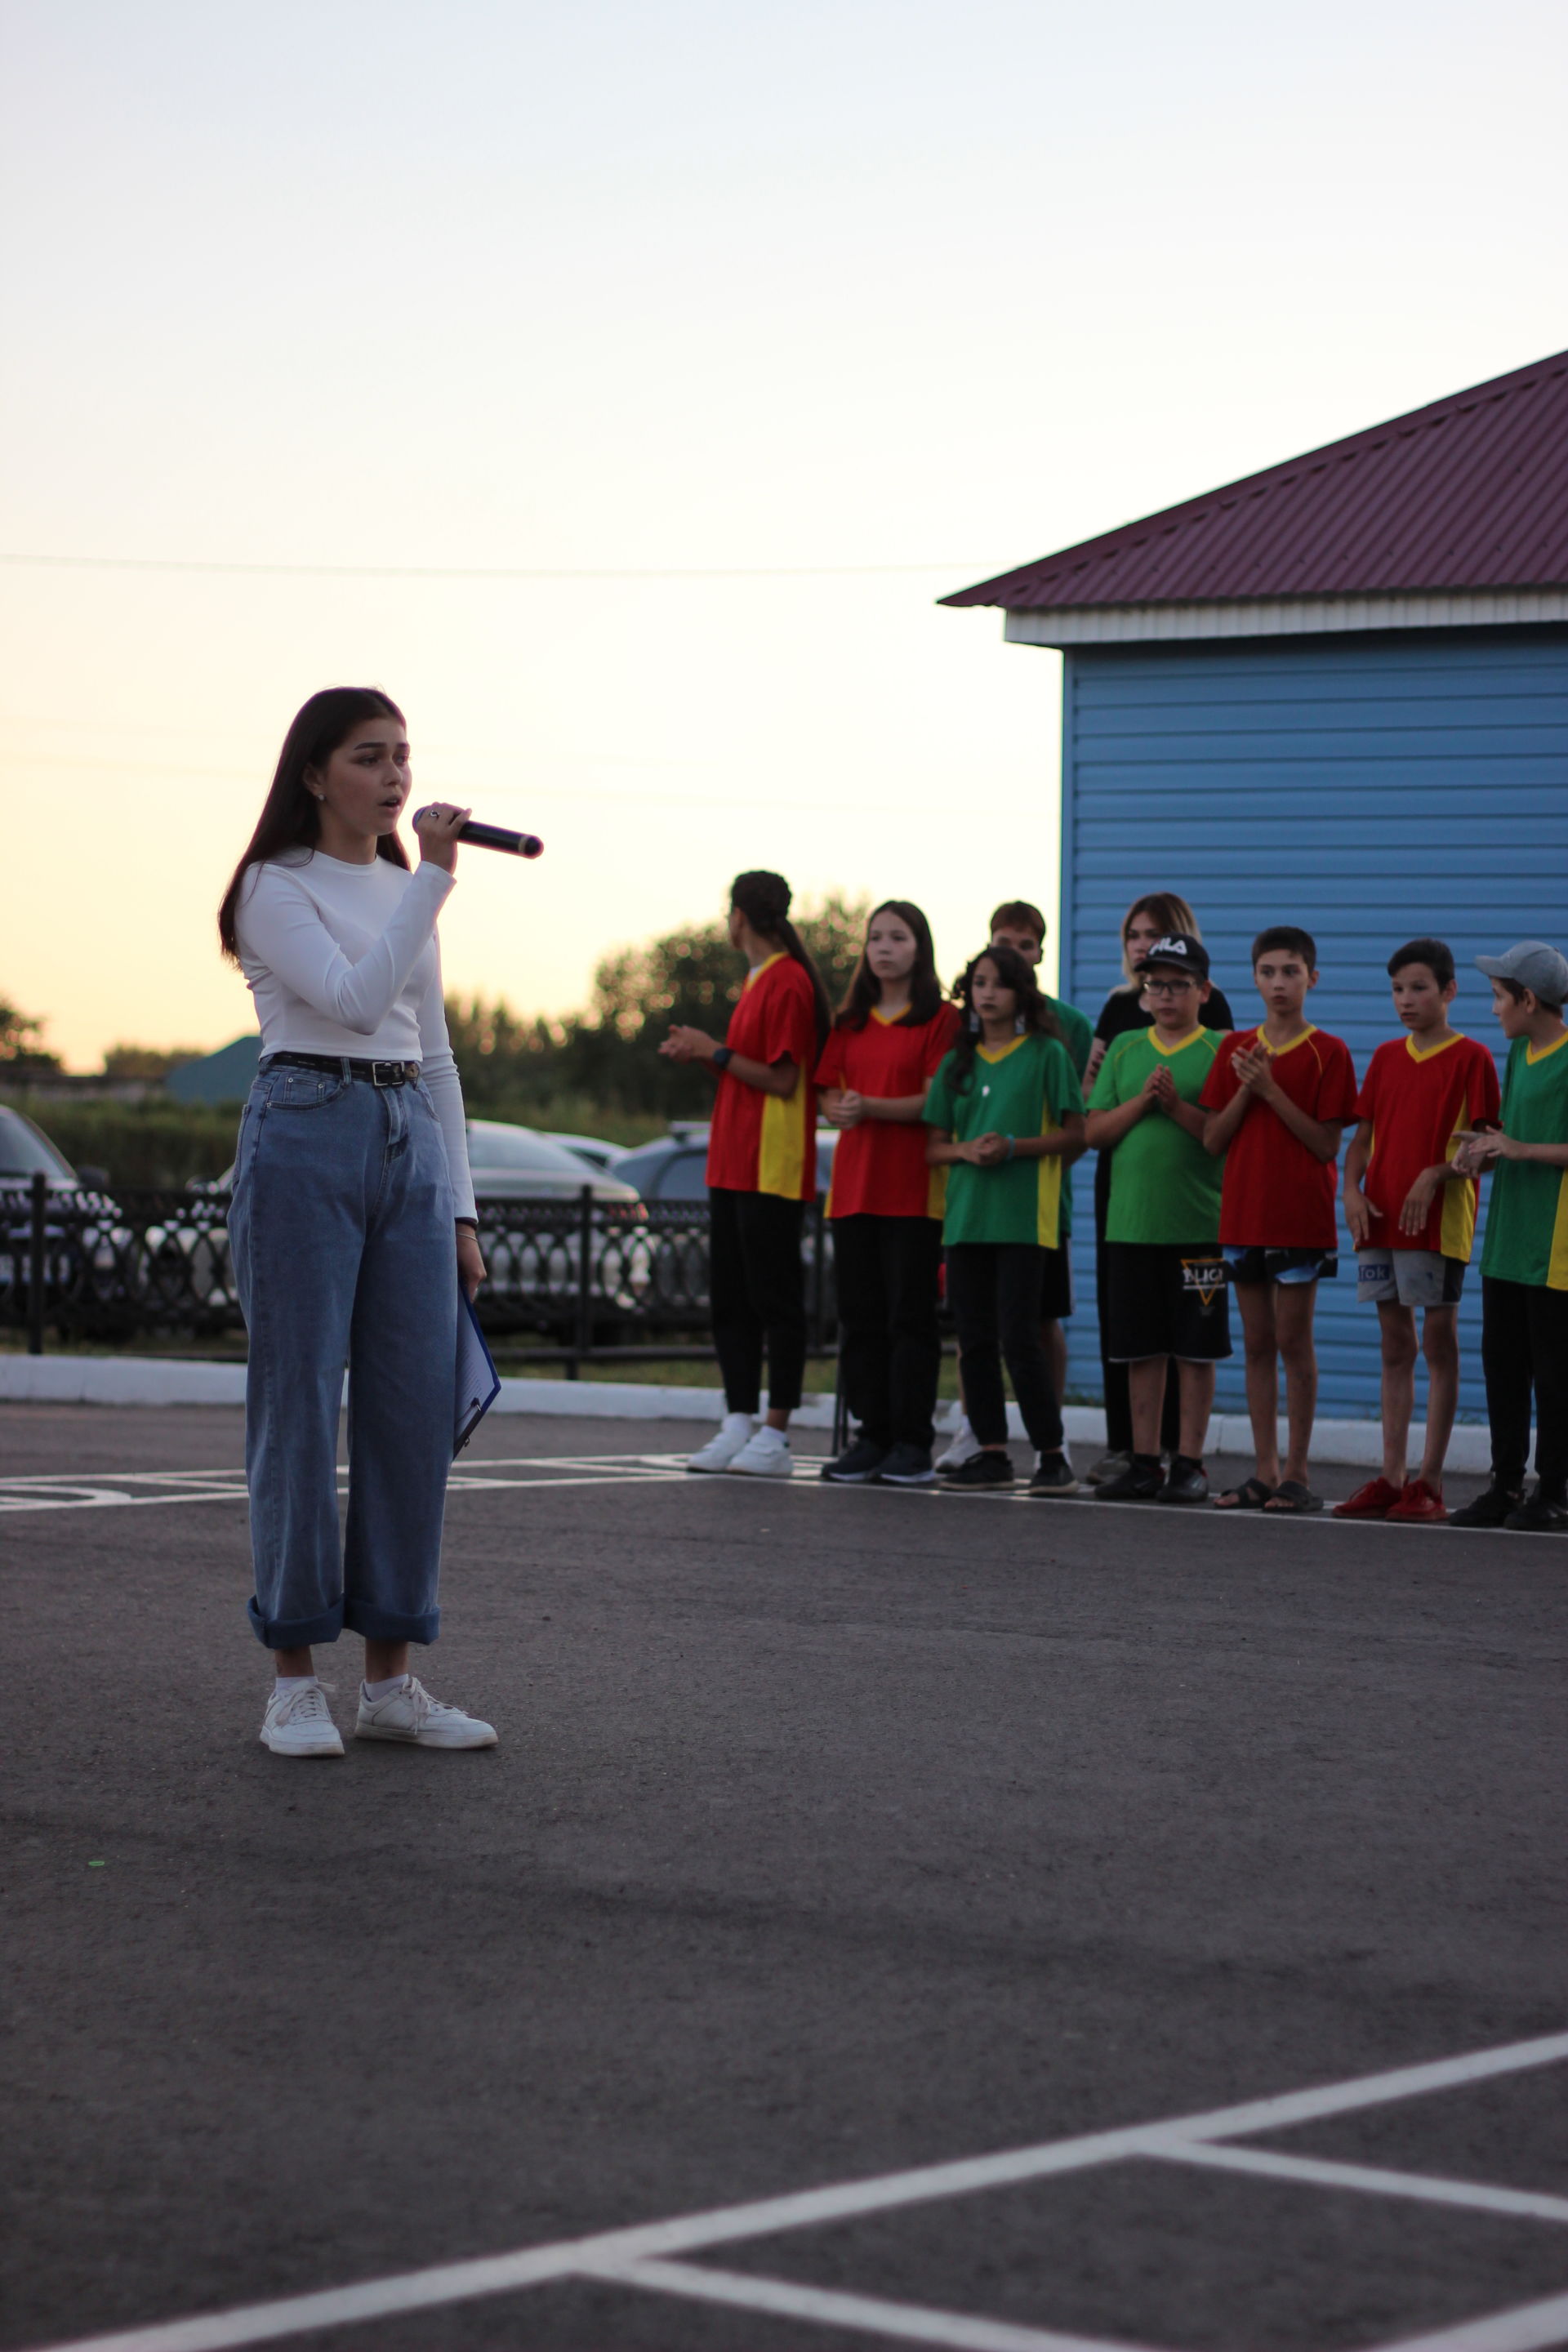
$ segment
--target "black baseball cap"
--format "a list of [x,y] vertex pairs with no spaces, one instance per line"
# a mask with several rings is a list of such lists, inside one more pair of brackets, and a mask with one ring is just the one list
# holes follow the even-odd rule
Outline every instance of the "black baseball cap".
[[1157,965],[1185,971],[1199,980],[1206,981],[1210,974],[1210,962],[1206,950],[1201,940],[1190,934],[1175,933],[1163,936],[1153,943],[1141,960],[1140,970],[1146,971]]

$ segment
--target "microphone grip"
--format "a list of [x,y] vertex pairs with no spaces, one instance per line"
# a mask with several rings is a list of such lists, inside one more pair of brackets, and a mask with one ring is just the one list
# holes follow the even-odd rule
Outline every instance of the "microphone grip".
[[470,820],[459,828],[458,836],[460,842],[504,852],[530,859],[538,858],[542,853],[544,845],[539,836]]
[[[531,859],[539,857],[542,853],[544,845],[539,836],[468,819],[458,828],[458,838],[460,842]],[[415,812],[415,824],[426,812],[424,808]]]

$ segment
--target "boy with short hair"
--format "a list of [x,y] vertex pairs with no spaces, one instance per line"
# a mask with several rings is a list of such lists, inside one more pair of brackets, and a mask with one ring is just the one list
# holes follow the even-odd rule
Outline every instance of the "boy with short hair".
[[[1086,1138],[1089,1148],[1110,1153],[1110,1189],[1106,1236],[1108,1355],[1128,1368],[1134,1447],[1128,1470],[1096,1488],[1097,1500],[1199,1505],[1209,1497],[1202,1454],[1215,1391],[1215,1364],[1231,1354],[1226,1270],[1219,1248],[1222,1169],[1203,1146],[1206,1118],[1199,1098],[1222,1044],[1220,1034],[1201,1025],[1201,1011],[1210,993],[1209,958],[1195,935],[1176,933],[1159,938],[1148,950],[1140,971],[1154,1025],[1131,1029],[1110,1044],[1092,1089]],[[1181,1439],[1167,1477],[1162,1474],[1160,1444],[1164,1392],[1173,1361],[1177,1366]]]
[[[1316,1282],[1337,1272],[1335,1168],[1343,1126],[1355,1112],[1354,1066],[1345,1044],[1310,1024],[1302,1008],[1318,978],[1316,942],[1302,928],[1281,924],[1263,930],[1253,942],[1252,963],[1267,1017],[1256,1029],[1232,1033],[1222,1044],[1199,1099],[1209,1113],[1203,1139],[1211,1155],[1226,1154],[1219,1236],[1243,1323],[1247,1400],[1257,1459],[1256,1475],[1215,1499],[1218,1507],[1302,1514],[1323,1507],[1308,1485],[1308,1459],[1315,1411],[1317,1370],[1312,1332]],[[1278,1448],[1279,1366],[1284,1360],[1289,1444],[1282,1475]]]
[[[1042,1287],[1041,1335],[1046,1346],[1058,1400],[1066,1395],[1068,1352],[1063,1319],[1071,1316],[1074,1305],[1071,1274],[1072,1189],[1069,1168],[1063,1168],[1058,1245],[1047,1253]],[[1013,948],[1033,970],[1040,964],[1047,926],[1042,911],[1030,902],[1019,900],[1000,903],[989,919],[987,944]],[[1078,1007],[1047,994],[1044,1000],[1057,1023],[1078,1076],[1082,1082],[1093,1044],[1091,1024]],[[960,1374],[961,1416],[957,1431],[936,1467],[952,1471],[982,1451],[963,1409],[962,1370]]]
[[[1456,1315],[1474,1236],[1478,1185],[1455,1164],[1459,1136],[1498,1116],[1499,1087],[1493,1057],[1484,1046],[1450,1027],[1447,1014],[1458,987],[1453,954],[1444,941],[1426,936],[1400,947],[1388,961],[1394,1008],[1407,1034],[1375,1049],[1356,1103],[1357,1128],[1346,1158],[1343,1212],[1356,1254],[1359,1299],[1376,1304],[1381,1323],[1383,1470],[1334,1508],[1338,1517],[1437,1523],[1447,1519],[1442,1495],[1443,1465],[1458,1405],[1459,1364]],[[1429,1372],[1426,1433],[1420,1474],[1408,1478],[1406,1450],[1414,1405],[1417,1308],[1423,1311],[1422,1342]]]
[[[1483,1355],[1492,1450],[1491,1486],[1473,1504],[1450,1515],[1450,1525],[1568,1533],[1568,1050],[1563,1007],[1568,997],[1568,960],[1545,942],[1528,940],[1497,958],[1477,957],[1477,967],[1492,981],[1493,1011],[1510,1043],[1501,1096],[1501,1129],[1467,1137],[1456,1158],[1462,1174],[1494,1169],[1482,1262]],[[1535,1490],[1523,1497],[1533,1388],[1537,1434]]]

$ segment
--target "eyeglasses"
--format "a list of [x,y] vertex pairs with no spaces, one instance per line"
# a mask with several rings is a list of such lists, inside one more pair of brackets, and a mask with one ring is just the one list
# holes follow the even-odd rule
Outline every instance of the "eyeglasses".
[[1198,984],[1193,977],[1175,977],[1163,980],[1146,979],[1143,984],[1144,993],[1161,997],[1176,997]]

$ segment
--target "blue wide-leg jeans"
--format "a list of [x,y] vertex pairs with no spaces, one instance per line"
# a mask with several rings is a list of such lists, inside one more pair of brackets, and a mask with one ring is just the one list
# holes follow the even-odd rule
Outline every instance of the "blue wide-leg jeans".
[[[444,1139],[423,1084],[387,1087],[325,1071],[264,1064],[243,1112],[229,1231],[238,1294],[249,1333],[246,1446],[256,1588],[248,1611],[258,1639],[273,1650],[333,1642],[344,1628],[376,1641],[431,1643],[438,1633],[437,1587],[445,1494],[452,1454],[458,1297],[453,1202]],[[335,1461],[344,1364],[348,1365],[350,1489],[345,1538],[340,1539]]]

